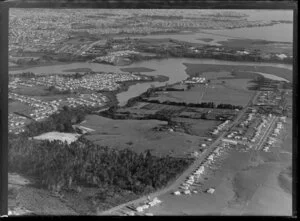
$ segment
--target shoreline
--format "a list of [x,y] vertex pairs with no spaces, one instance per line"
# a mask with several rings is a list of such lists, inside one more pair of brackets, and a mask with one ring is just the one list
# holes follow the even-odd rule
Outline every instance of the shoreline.
[[[155,76],[146,76],[151,79],[147,80],[137,80],[121,82],[119,84],[121,85],[119,89],[114,91],[104,91],[99,93],[102,93],[110,99],[110,103],[109,101],[105,106],[109,107],[114,106],[119,104],[118,100],[117,99],[117,94],[124,92],[126,92],[129,88],[130,86],[141,83],[156,82],[164,82],[168,80],[169,78],[166,76],[162,75],[159,75]],[[142,74],[141,76],[143,76]]]
[[[235,71],[242,72],[238,69],[242,69],[245,72],[256,74],[257,70],[262,69],[260,72],[273,75],[279,77],[283,78],[291,82],[293,82],[293,71],[285,68],[282,68],[270,66],[262,66],[240,65],[226,65],[216,64],[218,65],[203,64],[183,63],[183,65],[187,68],[185,69],[186,73],[190,78],[206,72],[208,72],[229,71],[227,72]],[[274,74],[274,72],[277,68],[278,72]],[[274,69],[272,70],[267,70],[269,69]],[[285,73],[281,72],[285,71]],[[235,76],[232,77],[235,78]],[[247,69],[246,71],[244,70]],[[253,78],[255,77],[254,75]]]
[[[53,62],[45,63],[30,65],[13,66],[9,66],[9,72],[12,71],[25,71],[28,69],[41,67],[48,66],[62,65],[66,65],[74,63],[88,63],[88,61],[75,61],[65,62],[55,61]],[[159,60],[176,58],[181,59],[189,59],[189,58],[197,60],[197,59],[202,60],[206,60],[229,61],[233,61],[229,59],[223,59],[207,57],[200,58],[196,57],[187,57],[185,56],[181,57],[167,56],[169,57],[158,58],[154,58],[142,60],[131,60],[130,64],[118,66],[118,65],[107,64],[112,66],[113,67],[120,67],[120,71],[121,69],[125,69],[132,64],[142,62],[153,60]],[[264,61],[260,61],[258,62],[250,60],[244,60],[240,62],[245,62],[254,63],[252,64],[258,63],[263,64],[263,63],[288,65],[292,65],[294,64],[284,62],[272,61],[273,60]],[[73,72],[77,72],[75,71],[65,70],[64,72],[68,73]],[[79,72],[83,72],[81,71],[76,71]],[[125,72],[129,72],[127,71],[122,71]]]

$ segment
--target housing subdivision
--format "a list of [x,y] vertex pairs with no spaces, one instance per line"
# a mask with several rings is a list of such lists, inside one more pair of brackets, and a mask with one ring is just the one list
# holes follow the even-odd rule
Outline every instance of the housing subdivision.
[[[30,120],[40,121],[45,119],[57,112],[64,106],[75,108],[80,106],[87,107],[104,107],[110,99],[100,91],[116,91],[121,89],[121,83],[125,82],[146,80],[150,80],[149,77],[131,73],[100,73],[87,73],[83,75],[61,75],[57,74],[43,75],[35,75],[32,73],[28,75],[31,77],[22,77],[22,74],[10,76],[9,87],[9,98],[13,105],[9,119],[9,132],[13,132],[17,134],[24,132],[24,128]],[[19,107],[19,103],[26,106]],[[34,95],[25,95],[28,92]],[[41,91],[37,90],[38,87]]]

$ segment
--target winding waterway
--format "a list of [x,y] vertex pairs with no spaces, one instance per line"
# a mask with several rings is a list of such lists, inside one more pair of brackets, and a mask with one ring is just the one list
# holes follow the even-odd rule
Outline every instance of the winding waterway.
[[[169,80],[165,82],[152,82],[140,83],[130,86],[127,91],[122,92],[116,95],[120,105],[125,105],[130,98],[137,96],[142,93],[146,91],[152,85],[156,87],[165,85],[166,83],[170,84],[181,81],[187,78],[188,76],[186,73],[186,66],[182,63],[205,64],[228,65],[246,65],[265,66],[269,66],[283,68],[287,69],[292,70],[292,65],[269,63],[242,62],[226,61],[211,59],[203,59],[181,58],[171,58],[167,59],[156,59],[134,63],[125,67],[143,67],[153,69],[156,71],[142,73],[145,74],[154,76],[159,75],[163,75],[169,77]],[[44,66],[29,68],[25,71],[30,71],[36,73],[65,73],[64,70],[80,68],[89,68],[97,72],[101,71],[106,72],[121,72],[120,67],[104,64],[81,62],[83,63],[75,63],[60,65]],[[19,73],[21,71],[10,71],[10,74]],[[265,77],[270,77],[270,75],[266,75]]]

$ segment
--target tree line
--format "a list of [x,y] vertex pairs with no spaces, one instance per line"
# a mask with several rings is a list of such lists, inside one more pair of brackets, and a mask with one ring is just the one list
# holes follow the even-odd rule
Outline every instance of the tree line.
[[191,103],[182,102],[168,101],[164,101],[162,102],[158,100],[150,100],[143,98],[141,100],[142,102],[155,103],[159,104],[172,105],[188,107],[205,108],[209,108],[226,109],[243,109],[243,106],[239,105],[225,104],[220,104],[216,105],[212,102]]

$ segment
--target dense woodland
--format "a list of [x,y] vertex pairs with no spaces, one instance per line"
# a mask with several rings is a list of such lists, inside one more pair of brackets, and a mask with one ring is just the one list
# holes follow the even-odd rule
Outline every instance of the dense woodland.
[[[121,189],[130,191],[136,194],[148,193],[167,184],[171,180],[186,169],[186,168],[193,160],[188,158],[158,157],[151,155],[150,151],[138,154],[128,149],[118,150],[106,147],[102,147],[91,142],[82,137],[77,141],[70,144],[64,143],[60,141],[42,141],[30,140],[26,137],[22,136],[11,136],[9,140],[9,172],[17,172],[37,179],[39,184],[54,191],[68,190],[77,186],[82,186],[95,187],[101,189]],[[102,192],[102,198],[106,197],[105,192]]]

